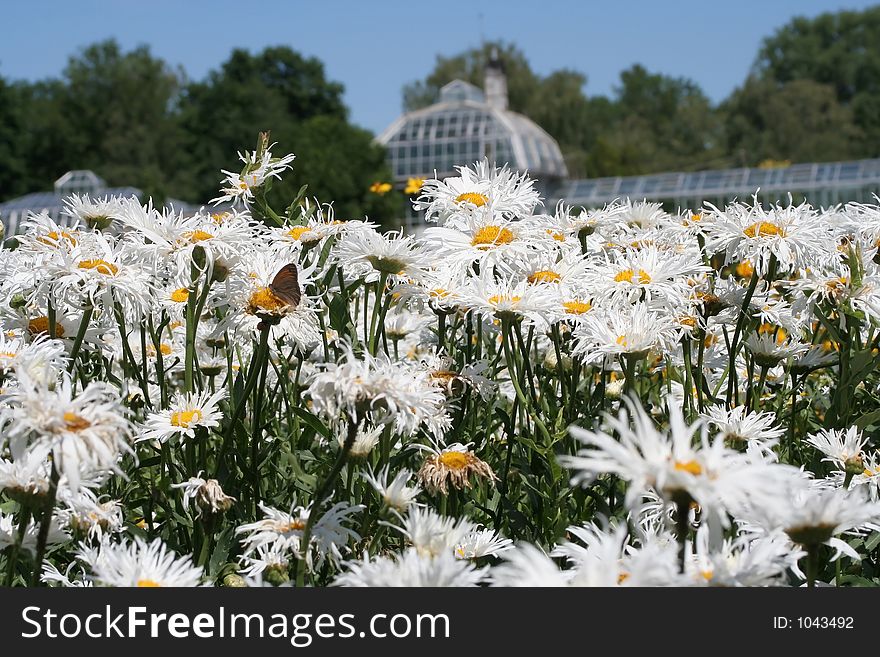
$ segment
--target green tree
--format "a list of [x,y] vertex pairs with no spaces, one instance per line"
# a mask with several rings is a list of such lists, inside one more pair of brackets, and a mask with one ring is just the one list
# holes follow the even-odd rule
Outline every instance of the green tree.
[[862,131],[854,122],[852,109],[840,104],[831,85],[821,84],[811,80],[797,79],[778,87],[773,81],[751,78],[733,94],[725,105],[728,145],[736,166],[754,166],[765,160],[789,160],[795,162],[840,160],[853,157],[861,151]]
[[752,77],[769,82],[781,87],[798,80],[808,80],[830,87],[841,106],[852,109],[852,121],[860,131],[858,143],[849,142],[851,150],[843,157],[875,157],[880,155],[880,7],[873,7],[862,11],[844,11],[824,14],[812,19],[796,18],[764,40],[753,67]]
[[[181,136],[175,116],[176,106],[183,79],[182,72],[173,70],[163,61],[152,56],[145,45],[124,54],[114,40],[91,45],[69,60],[60,84],[48,83],[41,107],[44,120],[50,120],[53,133],[59,134],[64,151],[57,162],[56,176],[69,169],[91,168],[113,185],[134,185],[158,199],[164,199],[171,190],[172,183],[185,165]],[[66,125],[56,124],[59,113]]]
[[287,47],[272,47],[255,54],[239,49],[204,81],[188,85],[183,103],[180,122],[187,136],[187,150],[192,158],[193,189],[197,198],[204,200],[215,196],[221,180],[220,169],[237,169],[236,151],[253,148],[258,132],[269,131],[277,153],[294,152],[297,156],[293,171],[273,186],[272,196],[279,201],[293,196],[302,184],[309,184],[309,196],[316,196],[322,201],[333,201],[337,212],[351,217],[366,214],[386,224],[399,212],[392,195],[377,197],[368,191],[374,181],[389,179],[384,150],[373,144],[370,133],[351,125],[347,119],[348,112],[342,100],[343,86],[326,79],[323,64],[315,58],[305,58]]
[[19,139],[21,132],[19,94],[15,88],[7,83],[4,78],[0,77],[0,199],[17,195],[26,192],[27,174],[26,163]]

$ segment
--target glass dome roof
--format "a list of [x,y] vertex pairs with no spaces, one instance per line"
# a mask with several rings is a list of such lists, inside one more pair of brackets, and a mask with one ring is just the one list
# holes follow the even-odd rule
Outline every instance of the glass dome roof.
[[454,80],[441,88],[439,101],[434,105],[402,115],[378,137],[377,141],[387,148],[395,181],[403,182],[412,177],[454,176],[454,166],[469,165],[485,157],[499,166],[506,164],[516,170],[529,172],[533,177],[544,180],[562,179],[568,174],[558,143],[545,131],[527,117],[504,108],[506,101],[490,103],[482,90],[462,80]]

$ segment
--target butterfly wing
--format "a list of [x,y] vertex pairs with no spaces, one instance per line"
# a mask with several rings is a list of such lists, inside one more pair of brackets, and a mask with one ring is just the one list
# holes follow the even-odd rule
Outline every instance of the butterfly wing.
[[272,293],[281,300],[293,308],[297,307],[301,299],[301,290],[298,279],[298,270],[296,264],[290,263],[281,268],[277,273],[269,287]]

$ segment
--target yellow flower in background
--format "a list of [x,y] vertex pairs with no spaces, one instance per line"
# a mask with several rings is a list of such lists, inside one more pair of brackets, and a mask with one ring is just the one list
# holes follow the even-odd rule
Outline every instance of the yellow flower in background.
[[370,186],[370,192],[380,195],[383,195],[391,191],[392,187],[391,183],[380,182],[376,182]]
[[421,178],[409,178],[406,186],[404,192],[409,195],[415,194],[419,192],[421,188],[425,181]]

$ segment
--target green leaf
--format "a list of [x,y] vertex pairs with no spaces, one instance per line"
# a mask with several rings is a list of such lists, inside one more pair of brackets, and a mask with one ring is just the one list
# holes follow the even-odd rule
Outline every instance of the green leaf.
[[301,406],[292,406],[291,411],[310,427],[323,437],[329,439],[331,435],[329,428],[323,424],[319,418]]

